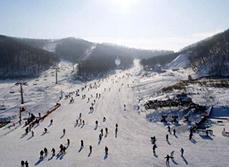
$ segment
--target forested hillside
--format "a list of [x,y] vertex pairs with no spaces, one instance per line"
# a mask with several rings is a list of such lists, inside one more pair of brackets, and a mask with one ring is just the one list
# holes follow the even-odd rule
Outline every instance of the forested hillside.
[[13,38],[8,37],[4,36],[0,36],[0,55],[1,59],[0,64],[0,78],[2,78],[33,77],[38,76],[41,72],[47,69],[51,66],[58,62],[58,58],[54,54],[41,49],[32,47],[19,42]]

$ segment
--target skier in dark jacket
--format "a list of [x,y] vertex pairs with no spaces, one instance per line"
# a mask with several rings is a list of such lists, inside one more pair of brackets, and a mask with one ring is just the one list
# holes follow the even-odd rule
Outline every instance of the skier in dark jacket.
[[105,156],[108,156],[108,148],[109,147],[105,146]]
[[192,140],[193,134],[192,130],[189,135],[189,140]]
[[169,160],[171,157],[167,154],[166,158],[165,156],[166,161],[166,165],[169,166]]
[[81,148],[85,147],[84,146],[84,143],[82,139],[81,141]]
[[25,162],[22,160],[21,163],[21,167],[24,167]]
[[169,136],[170,135],[166,134],[166,141],[169,142]]
[[151,143],[154,144],[156,143],[156,137],[154,136],[152,137],[151,138]]
[[67,139],[67,146],[71,145],[70,144],[70,139]]
[[177,130],[173,129],[173,135],[176,136],[176,131]]
[[47,132],[47,128],[44,128],[44,134],[48,133]]
[[155,143],[153,146],[153,154],[156,155],[156,151],[157,145]]
[[171,129],[169,125],[168,127],[168,131],[171,135]]
[[92,152],[92,146],[90,144],[89,149],[89,156]]
[[53,119],[51,119],[50,122],[50,127],[53,123]]
[[79,114],[79,119],[81,119],[82,115],[82,113]]
[[28,161],[25,161],[25,167],[29,167],[29,165]]
[[100,130],[102,137],[103,135],[103,129]]
[[51,151],[52,152],[52,156],[55,156],[55,149],[53,147]]
[[44,157],[44,151],[42,149],[40,152],[40,159],[43,159]]
[[115,130],[115,138],[117,138],[118,128],[118,124],[116,124],[115,127],[116,127]]
[[182,147],[180,151],[181,153],[181,157],[185,156],[184,155],[184,149]]
[[44,153],[46,157],[48,155],[48,151],[47,148],[44,148]]
[[105,128],[105,137],[107,137],[108,133],[108,128]]

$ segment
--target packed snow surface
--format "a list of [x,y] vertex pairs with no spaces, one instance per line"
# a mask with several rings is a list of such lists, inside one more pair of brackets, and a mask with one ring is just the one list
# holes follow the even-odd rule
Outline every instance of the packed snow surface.
[[[74,103],[69,104],[69,99],[59,101],[62,106],[50,115],[36,127],[31,129],[35,132],[33,138],[30,133],[24,136],[25,128],[21,125],[16,124],[14,127],[8,128],[8,125],[0,129],[0,167],[11,167],[20,166],[21,160],[28,160],[29,166],[46,167],[137,167],[162,167],[166,166],[164,157],[174,151],[174,159],[170,161],[170,167],[196,167],[200,166],[209,167],[217,167],[228,166],[229,162],[228,156],[229,154],[229,138],[221,135],[223,127],[229,129],[229,123],[226,119],[220,124],[212,127],[214,134],[213,139],[203,139],[198,135],[194,134],[194,142],[188,141],[188,132],[185,132],[177,130],[177,138],[169,134],[170,145],[166,141],[167,129],[160,123],[154,123],[146,121],[146,113],[137,111],[135,106],[139,104],[139,99],[146,100],[149,96],[157,94],[160,89],[166,86],[172,85],[181,79],[187,79],[187,75],[183,72],[169,71],[165,73],[148,77],[142,77],[139,73],[140,68],[135,68],[125,71],[120,71],[99,82],[100,87],[81,91],[84,84],[68,82],[64,76],[60,78],[59,84],[55,85],[51,70],[49,76],[45,82],[44,79],[45,74],[38,80],[38,85],[28,86],[25,90],[25,94],[30,94],[25,97],[26,101],[31,108],[29,111],[36,114],[42,110],[47,111],[58,99],[61,89],[66,93],[80,89],[79,96],[73,95]],[[0,91],[9,102],[6,103],[11,106],[20,103],[18,95],[8,97],[8,89],[7,83],[2,83]],[[67,145],[67,139],[70,139],[70,145],[63,156],[51,158],[51,149],[54,148],[58,154],[60,144]],[[157,142],[156,156],[153,155],[152,146],[150,139],[151,136],[156,136]],[[102,138],[101,143],[98,143],[99,133],[102,128],[108,128],[108,136]],[[76,119],[77,119],[82,112],[82,119],[85,120],[85,127],[75,126]],[[39,160],[41,149],[48,148],[48,155],[43,160]],[[64,65],[65,72],[60,72],[61,75],[67,75],[71,70],[71,66]],[[94,107],[95,111],[89,114],[91,103],[94,99],[97,100]],[[185,150],[183,159],[180,155],[180,150],[182,146]],[[118,134],[115,139],[115,124],[118,123]],[[109,149],[107,158],[105,156],[104,149],[106,145]],[[84,147],[80,151],[80,140],[84,140]],[[101,93],[101,99],[95,98],[95,93]],[[92,145],[92,153],[89,157],[89,145]],[[98,129],[95,131],[95,121],[98,120]],[[47,134],[43,135],[44,127],[48,129]],[[49,127],[50,119],[53,119],[53,125]],[[62,137],[63,129],[66,129],[66,134]],[[83,94],[87,95],[85,99],[80,98]],[[86,84],[97,82],[99,80],[95,80]],[[89,96],[90,102],[86,103]],[[103,117],[107,120],[103,123]],[[124,103],[127,106],[125,111]],[[29,114],[24,114],[25,118]],[[13,101],[11,105],[9,101]]]

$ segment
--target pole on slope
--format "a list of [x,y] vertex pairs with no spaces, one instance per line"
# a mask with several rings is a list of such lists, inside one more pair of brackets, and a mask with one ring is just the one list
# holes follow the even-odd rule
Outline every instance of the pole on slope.
[[27,83],[22,81],[17,82],[15,85],[19,85],[20,87],[20,91],[21,101],[21,105],[19,111],[19,123],[21,123],[21,115],[22,111],[25,111],[25,109],[23,105],[24,103],[24,98],[23,89],[23,85],[27,85]]
[[56,76],[55,79],[56,77],[56,82],[55,82],[57,85],[58,81],[58,70],[57,72],[58,68],[57,67],[55,68],[56,72]]
[[23,89],[23,85],[27,86],[27,83],[22,81],[17,82],[15,85],[19,85],[20,87],[20,92],[21,100],[21,104],[24,104],[24,98]]
[[59,69],[58,64],[54,67],[55,71],[55,84],[58,84],[58,71]]

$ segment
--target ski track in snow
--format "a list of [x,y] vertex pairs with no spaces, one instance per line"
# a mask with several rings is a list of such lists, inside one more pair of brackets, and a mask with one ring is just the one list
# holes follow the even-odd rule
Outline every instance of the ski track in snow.
[[[229,162],[228,156],[229,154],[229,138],[223,137],[221,134],[222,127],[218,126],[213,127],[215,137],[211,140],[203,139],[197,135],[194,135],[195,143],[188,141],[188,132],[178,133],[178,139],[171,135],[169,137],[171,145],[167,144],[165,137],[167,133],[167,129],[159,123],[153,123],[146,121],[145,113],[139,113],[133,109],[137,102],[137,98],[147,96],[158,91],[159,88],[176,82],[177,78],[171,81],[165,78],[160,81],[160,77],[147,81],[136,76],[123,78],[113,85],[111,78],[117,80],[114,75],[103,81],[98,89],[86,90],[84,92],[87,96],[84,101],[79,97],[74,97],[75,102],[69,105],[69,99],[60,101],[61,107],[42,122],[34,130],[35,136],[31,138],[31,134],[21,137],[25,130],[21,125],[15,129],[14,127],[10,129],[4,127],[0,129],[0,167],[15,167],[20,165],[20,160],[27,160],[31,166],[44,167],[109,167],[162,167],[166,166],[164,157],[172,151],[175,151],[174,157],[174,161],[170,161],[170,167],[195,167],[199,166],[210,167],[217,167],[228,166]],[[60,159],[55,158],[51,159],[51,148],[55,148],[58,153],[60,144],[66,144],[69,137],[71,143],[64,156]],[[89,115],[90,103],[87,102],[87,97],[95,94],[97,92],[101,93],[102,97],[96,102],[95,111]],[[150,140],[150,136],[156,136],[158,149],[156,151],[158,157],[154,157],[152,151],[152,146]],[[98,144],[99,130],[108,127],[109,133],[107,138],[103,138],[100,144]],[[86,121],[84,128],[74,127],[75,121],[78,117],[79,113],[82,113],[82,119]],[[40,150],[46,147],[49,151],[48,156],[42,161],[38,163]],[[104,160],[104,148],[106,145],[109,149],[109,156]],[[125,72],[137,73],[136,68],[116,74],[121,77]],[[78,152],[81,138],[85,144],[81,152]],[[119,126],[118,137],[114,137],[116,122]],[[184,155],[185,159],[180,156],[180,148],[183,147],[185,151]],[[89,145],[93,146],[92,154],[88,158],[89,149]],[[77,84],[70,89],[75,90],[83,86],[79,84]],[[96,120],[99,120],[99,128],[94,130]],[[47,134],[41,135],[45,127],[49,128]],[[48,127],[51,118],[54,121],[52,127]],[[60,138],[65,127],[66,133],[64,137]],[[65,85],[65,91],[69,90],[70,85]],[[125,112],[123,104],[127,104],[127,109]],[[106,122],[102,122],[104,115],[106,118]],[[225,121],[226,128],[229,128],[228,123]],[[127,88],[127,84],[132,85]],[[48,85],[46,89],[51,89]],[[55,90],[59,90],[57,85]],[[39,110],[39,108],[34,108],[34,110]],[[124,82],[124,86],[120,85]],[[107,90],[111,87],[111,91]],[[106,87],[106,92],[103,91]]]

